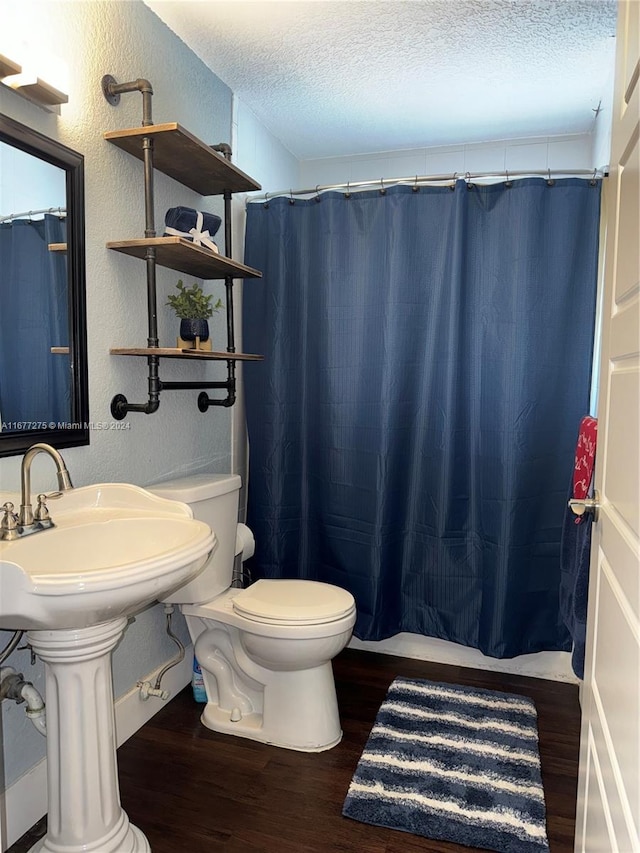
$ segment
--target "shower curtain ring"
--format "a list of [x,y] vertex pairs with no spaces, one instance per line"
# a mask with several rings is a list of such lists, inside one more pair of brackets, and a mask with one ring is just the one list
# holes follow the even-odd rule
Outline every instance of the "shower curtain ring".
[[316,195],[314,200],[319,203],[321,200],[321,198],[319,192],[319,185],[316,185]]
[[465,178],[467,190],[471,190],[475,187],[474,186],[471,182],[471,175],[469,171],[468,170],[465,174]]
[[293,192],[291,188],[290,190],[290,194],[289,203],[290,205],[294,205],[295,203],[295,201],[293,197]]
[[548,174],[547,185],[550,187],[554,186],[555,182],[556,181],[551,178],[551,173],[549,168],[548,170]]
[[418,182],[418,177],[416,173],[414,184],[412,188],[412,192],[416,193],[419,191]]
[[454,191],[456,186],[457,174],[459,173],[455,172],[454,173],[452,179],[452,184],[449,185],[449,190]]
[[386,194],[386,190],[384,186],[384,179],[381,177],[380,181],[381,185],[380,191],[379,191],[381,195],[385,195]]
[[513,181],[509,179],[509,175],[508,170],[505,170],[506,177],[505,186],[507,188],[511,188],[513,184]]
[[351,197],[350,187],[350,183],[351,182],[347,181],[347,189],[345,193],[344,194],[344,198],[346,199],[350,199]]
[[592,177],[590,181],[590,186],[596,186],[597,184],[597,169],[594,168],[593,176]]
[[268,201],[268,192],[265,192],[265,199],[263,207],[267,210],[269,206]]

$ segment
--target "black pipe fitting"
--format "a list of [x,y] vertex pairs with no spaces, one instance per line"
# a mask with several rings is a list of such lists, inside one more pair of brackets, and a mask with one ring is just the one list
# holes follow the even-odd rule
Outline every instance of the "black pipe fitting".
[[232,151],[231,146],[227,143],[222,142],[218,144],[210,146],[212,150],[223,154],[226,160],[231,160],[232,156]]

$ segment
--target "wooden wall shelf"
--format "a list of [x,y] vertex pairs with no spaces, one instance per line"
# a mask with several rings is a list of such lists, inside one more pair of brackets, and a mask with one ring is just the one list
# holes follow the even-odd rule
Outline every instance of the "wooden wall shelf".
[[[236,402],[236,361],[262,361],[265,356],[234,352],[233,293],[234,279],[262,278],[261,272],[233,259],[231,222],[233,193],[258,191],[262,186],[230,162],[231,148],[223,143],[214,146],[229,154],[228,159],[175,122],[152,124],[151,97],[153,93],[149,82],[141,79],[119,84],[107,73],[101,81],[103,95],[112,106],[118,105],[120,94],[138,91],[142,92],[143,122],[139,127],[104,132],[104,139],[144,163],[145,234],[156,234],[153,205],[154,173],[159,171],[202,196],[224,195],[224,236],[226,257],[180,236],[159,236],[106,242],[107,248],[146,262],[148,332],[147,342],[158,341],[156,267],[161,266],[204,280],[224,279],[227,323],[226,350],[216,352],[175,347],[119,347],[110,349],[111,355],[146,358],[148,363],[148,400],[144,403],[130,403],[124,395],[118,393],[111,400],[111,413],[115,420],[122,420],[130,412],[153,414],[159,409],[161,391],[199,390],[198,409],[205,413],[211,406],[230,407]],[[159,376],[159,358],[226,362],[227,380],[187,382],[178,381],[162,382]],[[226,392],[225,397],[212,399],[207,395],[211,389]]]
[[175,348],[110,348],[111,355],[145,357],[153,355],[164,358],[178,358],[194,360],[257,361],[263,360],[264,356],[255,354],[237,353],[230,353],[222,351],[206,351],[186,350]]
[[154,168],[169,176],[202,195],[218,195],[225,191],[236,192],[248,192],[260,190],[261,186],[245,173],[186,130],[176,122],[112,131],[104,133],[105,139],[138,159],[143,159],[142,141],[145,136],[154,139]]
[[229,276],[236,278],[260,278],[263,273],[239,262],[213,252],[205,247],[198,246],[183,238],[175,236],[108,242],[107,248],[144,260],[146,255],[147,248],[152,247],[156,248],[156,264],[204,279],[220,279]]

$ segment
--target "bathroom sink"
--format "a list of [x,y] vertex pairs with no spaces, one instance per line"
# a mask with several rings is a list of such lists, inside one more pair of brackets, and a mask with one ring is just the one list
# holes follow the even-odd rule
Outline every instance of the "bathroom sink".
[[[52,630],[88,627],[134,613],[194,577],[203,567],[216,541],[209,526],[193,518],[190,508],[185,504],[160,498],[139,487],[126,484],[109,483],[83,487],[64,492],[59,500],[50,502],[50,511],[55,527],[11,541],[0,540],[0,628],[12,630]],[[19,497],[2,494],[0,501],[12,500],[17,506]]]

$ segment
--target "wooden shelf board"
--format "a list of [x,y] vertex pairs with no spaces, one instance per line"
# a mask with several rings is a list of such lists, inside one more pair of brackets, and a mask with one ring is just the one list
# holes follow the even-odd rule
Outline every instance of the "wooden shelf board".
[[257,270],[213,252],[205,247],[198,246],[181,237],[170,236],[143,239],[107,242],[107,248],[141,259],[145,259],[147,248],[152,247],[156,248],[156,263],[162,266],[204,279],[220,279],[229,275],[235,278],[260,278],[262,274]]
[[261,186],[250,177],[177,123],[176,122],[112,131],[104,133],[105,139],[138,159],[143,159],[142,141],[145,136],[154,139],[154,168],[169,176],[202,195],[217,195],[227,190],[231,192],[248,192],[260,190]]
[[259,361],[265,359],[262,355],[242,353],[231,353],[219,351],[201,351],[191,350],[187,351],[176,348],[159,348],[111,348],[109,352],[113,355],[147,357],[153,355],[164,358],[178,358],[194,360],[212,360]]

